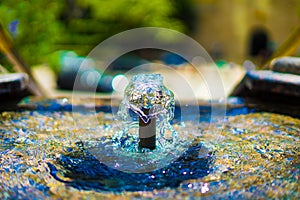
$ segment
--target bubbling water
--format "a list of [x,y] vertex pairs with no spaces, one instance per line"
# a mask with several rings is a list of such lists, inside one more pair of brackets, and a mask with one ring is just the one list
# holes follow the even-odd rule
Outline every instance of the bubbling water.
[[[159,74],[140,74],[133,77],[131,81],[125,89],[124,98],[120,104],[115,125],[119,127],[118,131],[112,125],[112,134],[104,136],[99,140],[94,141],[90,140],[86,142],[85,146],[88,146],[88,150],[101,162],[108,166],[121,171],[133,173],[141,173],[153,171],[167,166],[181,156],[189,147],[193,140],[190,136],[189,130],[182,124],[171,124],[170,121],[174,118],[175,102],[173,93],[163,85],[163,77]],[[155,131],[155,149],[141,147],[139,142],[143,139],[140,136],[140,128],[139,124],[141,120],[147,124],[150,120],[155,122]],[[150,112],[145,112],[146,109]]]
[[[119,118],[122,120],[124,133],[132,132],[132,130],[128,130],[138,126],[138,118],[140,118],[144,123],[148,123],[151,119],[155,119],[156,125],[156,134],[158,142],[158,147],[161,148],[165,145],[167,141],[173,141],[173,139],[177,138],[177,133],[170,124],[170,119],[171,121],[174,117],[175,101],[173,92],[166,88],[163,83],[163,77],[159,74],[138,74],[133,77],[131,81],[126,88],[125,91],[123,100],[120,105],[118,113]],[[150,109],[150,113],[145,113],[146,109],[148,112]]]
[[[140,74],[134,76],[128,86],[126,87],[123,101],[121,102],[120,109],[118,115],[125,121],[130,120],[128,109],[130,109],[141,117],[145,123],[149,120],[149,118],[157,117],[162,114],[166,121],[173,119],[174,115],[174,106],[175,108],[174,94],[163,85],[163,77],[159,74]],[[145,115],[141,108],[152,109],[152,114],[148,115]]]

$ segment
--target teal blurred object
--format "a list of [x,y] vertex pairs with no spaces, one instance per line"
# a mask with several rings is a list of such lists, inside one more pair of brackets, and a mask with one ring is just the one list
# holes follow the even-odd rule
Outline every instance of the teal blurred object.
[[98,70],[95,61],[91,58],[79,56],[73,51],[59,51],[56,63],[59,63],[60,69],[58,73],[57,84],[60,89],[73,90],[91,91],[102,92],[108,93],[113,91],[112,83],[114,75],[121,74],[126,72],[137,66],[149,63],[149,61],[138,56],[137,55],[127,54],[121,56],[115,60],[103,71]]
[[100,71],[96,69],[96,65],[93,59],[85,57],[77,56],[76,52],[68,51],[61,51],[59,60],[60,66],[60,71],[57,78],[57,84],[60,89],[71,90],[76,90],[96,92],[105,92],[105,93],[114,91],[113,90],[112,84],[113,76],[104,74]]

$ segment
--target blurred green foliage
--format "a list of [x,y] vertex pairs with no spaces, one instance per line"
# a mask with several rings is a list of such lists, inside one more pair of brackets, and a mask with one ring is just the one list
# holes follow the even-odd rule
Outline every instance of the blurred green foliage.
[[1,1],[0,6],[0,21],[8,30],[14,42],[16,47],[21,54],[24,59],[30,64],[38,64],[43,62],[46,55],[53,50],[53,45],[57,40],[60,36],[63,27],[58,22],[58,17],[61,11],[62,4],[61,1],[45,0],[29,0],[31,1],[17,0],[12,1],[6,0],[8,1]]
[[[182,15],[182,13],[189,15],[192,13],[189,9],[182,10],[183,7],[187,8],[191,8],[189,0],[186,1],[178,0],[100,0],[82,0],[73,5],[71,2],[65,4],[62,19],[67,30],[64,37],[60,42],[63,46],[64,49],[76,49],[78,54],[83,55],[87,53],[100,42],[113,35],[126,30],[139,27],[148,27],[148,26],[169,28],[183,32],[187,32],[188,28],[184,22]],[[80,49],[75,47],[80,45]]]
[[[119,32],[134,28],[152,26],[169,28],[183,32],[187,32],[191,27],[191,23],[184,23],[193,21],[191,1],[173,0],[76,0],[18,0],[10,1],[0,1],[0,21],[10,32],[17,48],[25,61],[31,65],[46,62],[54,63],[55,57],[48,55],[57,50],[72,50],[81,55],[86,55],[95,46],[105,39]],[[59,54],[51,54],[56,56]]]
[[160,27],[171,28],[183,31],[185,27],[179,20],[174,18],[173,14],[176,13],[175,7],[173,2],[169,0],[150,0],[152,1],[144,0],[105,0],[101,1],[95,0],[83,0],[78,3],[86,8],[90,8],[92,18],[99,19],[104,22],[109,22],[114,23],[114,26],[108,27],[114,29],[118,27],[123,28],[133,28],[143,26],[156,26]]

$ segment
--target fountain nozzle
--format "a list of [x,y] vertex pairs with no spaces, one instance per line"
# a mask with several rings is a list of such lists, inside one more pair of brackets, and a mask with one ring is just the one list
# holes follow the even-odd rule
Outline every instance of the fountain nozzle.
[[[149,119],[146,123],[140,116],[139,118],[139,148],[147,148],[151,150],[155,149],[156,145],[156,118]],[[142,112],[143,110],[144,114],[149,115],[149,113],[151,110],[146,108],[142,108]]]
[[161,133],[165,123],[172,119],[174,116],[174,109],[175,105],[174,96],[172,92],[166,88],[163,84],[163,77],[159,74],[140,74],[134,76],[125,90],[124,98],[122,102],[118,113],[121,118],[126,122],[133,123],[131,119],[129,109],[138,115],[139,135],[139,148],[147,148],[151,150],[156,149],[156,136]]

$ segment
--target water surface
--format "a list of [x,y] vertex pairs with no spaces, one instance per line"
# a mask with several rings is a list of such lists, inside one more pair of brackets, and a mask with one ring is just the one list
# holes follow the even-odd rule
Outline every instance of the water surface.
[[[92,124],[92,115],[87,113],[75,113],[86,126],[82,127],[75,127],[71,111],[40,111],[2,112],[0,116],[0,199],[23,198],[29,199],[52,198],[128,198],[183,198],[188,196],[220,199],[243,198],[249,199],[266,198],[300,198],[299,184],[300,120],[291,117],[269,113],[256,113],[227,117],[225,123],[217,122],[210,126],[206,121],[195,125],[191,132],[194,136],[190,149],[171,165],[151,173],[134,175],[112,170],[101,163],[86,151],[83,141],[90,139],[97,140],[106,135],[111,135],[112,114],[101,112],[96,113],[100,124]],[[221,134],[216,134],[221,129]]]

